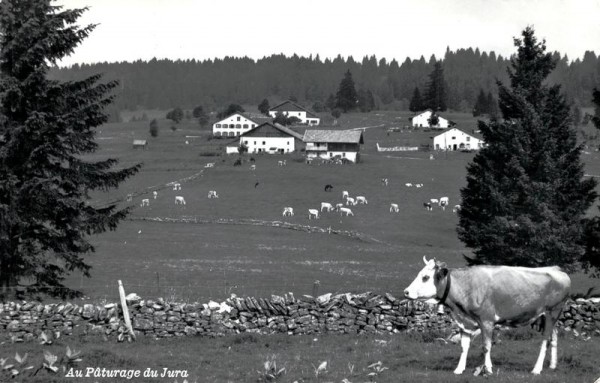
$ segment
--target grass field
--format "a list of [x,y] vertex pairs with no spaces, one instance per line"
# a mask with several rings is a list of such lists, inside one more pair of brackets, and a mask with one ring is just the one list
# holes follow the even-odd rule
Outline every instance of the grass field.
[[[69,286],[79,288],[91,299],[116,299],[116,280],[123,279],[126,289],[146,297],[164,296],[173,300],[202,301],[223,299],[231,294],[263,296],[292,292],[297,295],[314,293],[315,281],[319,281],[317,293],[372,291],[399,295],[420,269],[423,255],[444,260],[452,267],[463,267],[462,254],[469,254],[455,234],[457,218],[450,209],[427,212],[421,204],[431,198],[449,196],[451,206],[459,203],[460,189],[465,183],[465,167],[474,154],[460,153],[435,153],[435,160],[429,161],[429,152],[376,153],[375,143],[386,146],[430,144],[434,132],[405,130],[401,133],[387,133],[388,127],[405,127],[409,113],[377,112],[378,113],[342,115],[336,128],[365,128],[361,163],[354,165],[307,166],[298,155],[283,156],[256,155],[256,171],[250,171],[248,162],[238,168],[232,165],[237,156],[207,156],[199,155],[215,152],[230,141],[222,139],[208,140],[208,131],[201,131],[191,122],[183,122],[175,132],[170,130],[171,123],[161,120],[159,138],[148,137],[148,121],[104,125],[97,137],[101,147],[94,157],[116,156],[124,166],[142,162],[143,170],[116,190],[95,196],[98,205],[143,190],[130,204],[136,206],[131,220],[121,224],[117,230],[93,238],[98,251],[87,259],[93,267],[91,280],[74,274],[67,281]],[[334,234],[304,232],[278,228],[237,224],[229,225],[213,223],[194,224],[139,221],[142,217],[198,218],[210,221],[221,219],[274,221],[283,220],[281,213],[284,206],[293,206],[297,215],[285,218],[286,222],[362,233],[368,241]],[[340,203],[343,190],[366,196],[369,204],[352,207],[355,217],[342,217],[335,213],[323,213],[320,220],[308,220],[307,208],[319,208],[321,202]],[[589,174],[600,174],[600,159],[597,151],[584,156]],[[599,282],[582,275],[573,275],[574,290],[583,290]],[[200,173],[204,175],[182,185],[181,192],[163,186],[167,183]],[[467,130],[477,124],[472,117],[462,114],[448,116]],[[148,150],[131,149],[132,138],[148,138]],[[175,195],[184,195],[187,205],[174,206]],[[400,204],[400,214],[389,214],[390,203]],[[220,199],[207,199],[208,190],[218,190]],[[150,207],[139,208],[141,199],[150,197]],[[423,188],[406,188],[406,182],[424,184]],[[151,186],[160,192],[156,201],[151,198]],[[288,166],[279,168],[276,162],[286,157]],[[387,187],[382,186],[379,180],[384,177],[391,181]],[[332,192],[323,192],[326,184],[335,186]],[[203,168],[207,162],[216,162],[215,168]]]
[[[376,382],[380,383],[415,382],[481,382],[487,379],[472,376],[473,370],[482,363],[480,337],[473,342],[464,374],[456,377],[452,372],[458,361],[461,346],[449,343],[445,344],[435,339],[435,335],[411,333],[392,335],[309,335],[300,337],[281,335],[263,336],[248,334],[216,338],[200,337],[156,340],[145,337],[133,343],[107,343],[99,336],[61,338],[55,344],[43,347],[34,343],[14,344],[10,352],[29,353],[28,364],[41,367],[43,350],[47,350],[61,358],[67,345],[81,352],[82,361],[75,365],[75,369],[95,368],[139,370],[143,372],[148,368],[162,372],[163,368],[187,371],[189,383],[262,382],[342,382],[345,378],[350,382]],[[529,331],[517,330],[501,336],[501,341],[492,348],[494,375],[487,378],[494,382],[593,383],[600,375],[600,369],[597,364],[598,344],[594,341],[585,342],[565,336],[559,338],[558,355],[558,368],[554,371],[545,368],[539,377],[530,374],[539,350],[539,336],[535,336]],[[28,382],[162,382],[182,382],[183,378],[134,378],[130,380],[109,378],[64,378],[64,373],[52,374],[42,369],[36,376],[22,378]],[[275,360],[278,369],[285,368],[278,380],[266,380],[264,364],[268,360]],[[324,362],[328,362],[326,370],[316,375],[315,369]],[[380,362],[380,374],[368,376],[377,370],[369,365]],[[13,356],[1,351],[2,357]]]

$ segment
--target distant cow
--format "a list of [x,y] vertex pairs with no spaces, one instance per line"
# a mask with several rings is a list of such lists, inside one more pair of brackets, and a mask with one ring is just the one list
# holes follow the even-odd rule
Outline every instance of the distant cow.
[[334,187],[330,184],[326,184],[328,185],[325,185],[324,190],[326,192],[330,192],[333,188]]
[[439,204],[439,200],[437,199],[430,199],[430,203],[433,204]]
[[455,205],[453,209],[453,213],[456,213],[461,210],[461,205]]
[[284,160],[280,161],[282,160],[278,161],[278,166],[286,166],[286,160]]
[[133,194],[129,193],[131,194],[127,194],[126,199],[126,201],[131,202],[133,198]]
[[327,212],[329,212],[333,210],[333,206],[329,203],[325,202],[323,202],[322,201],[320,210],[322,213],[323,209],[326,209]]
[[185,200],[183,196],[176,196],[175,198],[175,202],[176,206],[178,204],[184,205],[186,204]]
[[206,165],[205,163],[205,168],[210,168],[214,167],[214,164],[216,163],[207,163]]
[[344,207],[344,204],[342,203],[337,203],[335,207],[336,211],[339,211],[340,209],[340,208]]
[[445,207],[448,206],[449,202],[449,198],[447,197],[441,197],[439,201],[439,206],[442,207],[443,210],[445,210]]
[[366,198],[367,197],[361,196],[357,196],[356,199],[356,203],[364,204],[368,204],[368,202]]
[[346,199],[346,205],[351,206],[357,205],[356,204],[356,202],[354,198],[350,197],[349,197],[347,198]]
[[398,204],[392,203],[391,202],[390,208],[390,212],[394,212],[397,213],[399,212],[399,208]]
[[256,169],[256,165],[252,164],[250,167],[250,170],[253,171]]
[[141,205],[141,207],[148,206],[149,206],[150,202],[149,199],[142,199],[140,207]]
[[432,211],[433,207],[432,209],[432,204],[429,202],[424,202],[423,205],[428,211]]
[[319,217],[319,211],[315,209],[308,209],[309,215],[309,220],[315,218],[313,219],[318,219]]
[[283,214],[281,214],[285,217],[286,216],[294,216],[294,212],[292,207],[284,207]]
[[405,186],[407,187],[411,187],[414,185],[411,183],[406,183]]
[[383,186],[387,186],[388,184],[388,178],[383,178],[381,179],[381,183]]
[[181,190],[181,184],[177,182],[176,182],[174,183],[173,184],[173,189],[174,191]]
[[343,191],[342,194],[342,198],[344,199],[349,197],[349,195],[348,191]]
[[158,192],[157,191],[153,191],[153,199],[156,199],[158,195]]
[[538,358],[531,372],[536,375],[541,373],[546,354],[548,338],[551,346],[550,369],[555,369],[557,364],[557,332],[556,323],[569,296],[571,282],[569,276],[557,267],[547,267],[535,268],[500,266],[476,266],[458,269],[448,269],[445,263],[436,262],[434,258],[428,261],[423,257],[425,265],[416,278],[403,292],[407,299],[435,299],[449,308],[453,319],[460,328],[462,352],[454,374],[460,374],[465,370],[468,351],[473,333],[479,329],[483,339],[484,363],[482,367],[484,374],[492,374],[492,364],[490,354],[493,332],[495,324],[513,326],[528,325],[543,317],[543,340]]
[[352,215],[353,216],[354,216],[353,212],[348,208],[343,207],[341,208],[340,209],[340,213],[342,216],[345,212],[346,216]]
[[213,190],[208,192],[208,196],[209,200],[211,198],[219,198],[217,192]]
[[415,186],[416,188],[420,188],[423,187],[423,184],[416,184]]

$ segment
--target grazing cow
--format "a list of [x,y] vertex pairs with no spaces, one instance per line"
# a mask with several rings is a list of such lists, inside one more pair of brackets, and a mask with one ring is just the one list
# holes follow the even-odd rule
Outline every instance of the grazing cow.
[[207,163],[205,166],[205,168],[210,168],[214,167],[214,164],[216,163]]
[[351,209],[342,207],[341,209],[340,207],[340,213],[342,216],[345,212],[346,213],[346,217],[347,216],[351,215],[354,216],[353,211],[352,213]]
[[416,184],[415,186],[416,188],[420,188],[423,187],[423,184]]
[[324,191],[326,192],[330,192],[333,188],[334,187],[330,184],[326,184],[328,185],[325,185]]
[[405,186],[407,187],[411,187],[414,185],[411,183],[406,183]]
[[175,202],[176,206],[178,204],[184,205],[186,204],[185,200],[183,196],[176,196],[175,198]]
[[344,206],[343,203],[338,203],[338,205],[337,203],[335,207],[337,212],[338,210],[339,212],[340,208],[342,208]]
[[308,209],[309,215],[309,220],[313,218],[318,219],[319,217],[319,211],[315,209]]
[[349,197],[349,195],[348,191],[343,191],[342,194],[342,198],[344,199]]
[[461,210],[461,206],[459,205],[455,205],[453,209],[453,213],[456,213]]
[[460,374],[465,370],[467,355],[473,333],[479,329],[483,339],[484,363],[482,367],[484,374],[492,374],[492,366],[490,354],[492,342],[492,335],[495,324],[513,326],[528,325],[543,317],[543,337],[540,352],[532,372],[537,375],[542,371],[549,338],[551,347],[550,369],[555,369],[557,362],[557,330],[555,326],[568,297],[571,283],[569,276],[557,267],[547,267],[535,268],[500,266],[476,266],[458,269],[448,269],[444,263],[437,262],[433,259],[428,261],[424,258],[425,266],[404,293],[405,297],[411,299],[436,299],[450,309],[452,317],[461,330],[461,340],[462,352],[454,374]]
[[133,198],[133,194],[129,193],[131,194],[127,194],[126,199],[126,201],[131,202]]
[[368,202],[366,198],[367,197],[361,196],[357,196],[356,199],[356,203],[367,204],[368,204]]
[[326,209],[327,212],[329,212],[333,210],[333,206],[329,203],[325,202],[323,202],[322,201],[320,210],[322,213],[323,209]]
[[250,166],[250,170],[253,171],[256,169],[256,164],[255,166],[254,164]]
[[158,195],[158,192],[157,191],[153,191],[153,198],[156,199]]
[[439,200],[439,206],[443,208],[444,211],[445,209],[445,207],[448,206],[449,202],[449,198],[447,197],[441,197]]
[[394,212],[397,213],[399,212],[399,208],[398,204],[392,203],[391,202],[390,208],[390,212]]
[[351,197],[347,197],[346,200],[346,205],[351,206],[357,205],[356,204],[356,203],[355,199]]
[[209,200],[211,198],[219,198],[217,192],[213,190],[208,192],[208,196]]
[[387,186],[388,184],[388,178],[383,178],[381,179],[381,183],[383,186]]
[[174,191],[181,190],[181,184],[177,182],[176,182],[174,183],[173,184],[173,189]]
[[430,199],[430,203],[433,204],[439,204],[439,200],[437,199]]
[[294,212],[292,207],[284,207],[283,214],[284,218],[286,216],[294,216]]
[[150,203],[149,199],[142,199],[141,203],[141,207],[148,206],[149,206],[149,201]]
[[429,202],[424,202],[423,205],[428,211],[432,211],[433,207],[432,209],[432,204]]

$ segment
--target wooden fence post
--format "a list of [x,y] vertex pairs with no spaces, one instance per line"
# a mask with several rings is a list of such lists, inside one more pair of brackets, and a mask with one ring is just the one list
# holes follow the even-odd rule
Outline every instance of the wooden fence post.
[[121,280],[118,280],[120,298],[125,324],[130,334],[135,341],[136,337],[132,327],[131,321],[130,319],[127,305],[126,300],[124,288]]

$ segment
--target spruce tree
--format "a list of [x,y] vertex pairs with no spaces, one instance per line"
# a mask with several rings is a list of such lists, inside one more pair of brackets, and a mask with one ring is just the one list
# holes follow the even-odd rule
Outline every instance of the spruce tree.
[[447,107],[447,92],[446,90],[447,86],[444,77],[443,69],[441,61],[436,61],[433,70],[430,74],[424,101],[425,108],[429,108],[435,111],[446,111]]
[[353,79],[350,70],[347,70],[344,77],[340,83],[338,91],[336,95],[336,108],[340,109],[345,113],[356,108],[358,102],[358,98]]
[[263,100],[258,106],[258,108],[259,112],[265,115],[268,115],[270,107],[269,102],[267,99],[263,99]]
[[[600,216],[596,216],[586,221],[585,240],[585,245],[586,251],[582,263],[584,270],[591,272],[595,277],[600,277]],[[596,128],[600,130],[600,90],[594,88],[592,95],[593,99],[592,99],[595,109],[595,113],[592,117],[592,121]]]
[[420,92],[418,87],[415,87],[412,97],[409,104],[409,110],[412,112],[419,112],[426,108],[423,107],[423,103]]
[[474,117],[477,117],[487,113],[488,112],[488,108],[487,99],[483,89],[480,88],[480,92],[479,93],[472,113]]
[[0,220],[0,284],[3,293],[26,280],[32,290],[49,288],[48,292],[57,293],[70,291],[61,288],[65,275],[73,271],[80,271],[89,276],[90,267],[82,256],[95,250],[88,236],[115,229],[120,220],[125,218],[129,210],[113,204],[95,207],[89,197],[89,192],[114,188],[139,170],[139,165],[112,171],[118,160],[95,161],[85,156],[96,151],[98,146],[94,140],[95,128],[107,121],[106,108],[112,101],[111,91],[117,86],[116,82],[100,83],[101,76],[97,75],[78,81],[59,82],[48,78],[49,67],[73,51],[94,29],[94,25],[79,27],[76,22],[86,9],[65,10],[50,4],[51,0],[5,0],[0,3]]
[[509,70],[510,88],[499,82],[500,107],[504,121],[478,122],[487,146],[479,151],[467,168],[467,186],[461,190],[462,199],[458,230],[459,238],[475,253],[475,258],[467,260],[472,264],[497,264],[527,266],[539,266],[558,265],[569,271],[574,271],[579,265],[584,253],[583,239],[584,215],[596,197],[595,188],[596,182],[592,179],[583,180],[584,170],[580,156],[582,147],[577,144],[576,133],[570,121],[569,108],[558,86],[547,87],[543,82],[555,66],[555,62],[549,53],[545,53],[545,43],[537,41],[531,28],[522,31],[523,39],[514,39],[518,53],[511,61]]

